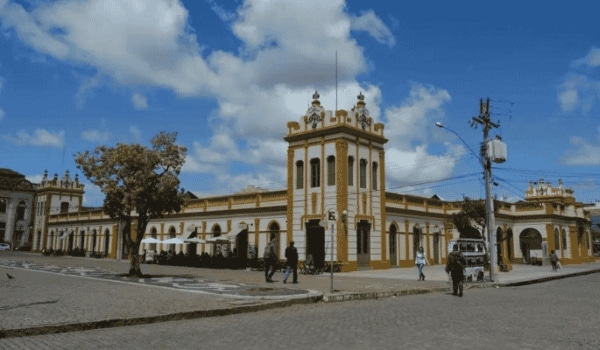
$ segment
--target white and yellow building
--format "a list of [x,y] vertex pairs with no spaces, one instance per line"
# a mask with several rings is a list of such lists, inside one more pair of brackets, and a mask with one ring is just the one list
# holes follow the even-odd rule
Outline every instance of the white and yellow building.
[[[245,258],[255,251],[260,255],[271,234],[277,235],[281,255],[290,240],[294,240],[302,261],[311,254],[317,262],[338,261],[344,271],[413,266],[416,248],[423,246],[431,262],[444,265],[448,250],[448,242],[458,238],[459,234],[450,221],[450,215],[460,210],[461,203],[386,191],[384,124],[372,121],[361,92],[352,110],[327,111],[320,102],[316,91],[311,104],[304,116],[287,124],[288,162],[287,190],[269,191],[251,187],[237,194],[187,199],[180,213],[168,215],[150,222],[144,236],[160,239],[196,237],[207,241],[221,236],[221,241],[194,244],[144,244],[143,249],[181,251],[194,254],[214,253],[225,244],[240,257]],[[525,191],[525,201],[514,203],[495,201],[495,216],[498,257],[506,265],[547,258],[550,250],[556,250],[563,263],[581,263],[593,260],[590,232],[590,218],[582,203],[577,202],[571,190],[539,180]],[[124,258],[127,254],[118,235],[118,224],[98,209],[88,210],[81,207],[84,186],[69,182],[56,180],[43,182],[37,205],[46,206],[57,199],[61,209],[60,214],[47,209],[35,213],[44,215],[35,219],[34,250],[84,248],[88,253],[103,254],[110,258]],[[328,220],[330,215],[336,216],[334,221]]]

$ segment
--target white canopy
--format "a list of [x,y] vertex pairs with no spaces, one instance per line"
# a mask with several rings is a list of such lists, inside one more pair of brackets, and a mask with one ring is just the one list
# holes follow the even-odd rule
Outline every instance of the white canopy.
[[141,243],[150,243],[148,244],[157,243],[161,243],[162,241],[152,237],[147,237],[142,239]]
[[160,243],[167,244],[184,244],[184,241],[182,239],[178,238],[172,238],[165,240]]

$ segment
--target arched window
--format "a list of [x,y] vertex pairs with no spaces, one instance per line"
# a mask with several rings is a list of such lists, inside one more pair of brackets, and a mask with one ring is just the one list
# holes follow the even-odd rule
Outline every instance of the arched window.
[[334,186],[335,184],[335,157],[330,155],[327,159],[327,185],[330,186]]
[[349,156],[348,159],[348,186],[353,186],[354,170],[354,158],[351,156]]
[[311,169],[311,187],[315,188],[316,187],[320,187],[320,162],[318,158],[313,158],[315,159],[311,159],[310,163]]
[[305,186],[303,186],[304,180],[304,165],[303,161],[299,161],[297,162],[296,163],[296,189],[301,189]]
[[[174,227],[171,227],[169,230],[169,239],[174,238],[176,238],[176,231]],[[173,253],[175,253],[176,248],[176,244],[169,244],[168,247],[168,251],[170,251]]]
[[95,228],[92,232],[92,236],[91,249],[92,252],[96,252],[96,246],[97,236],[97,232]]
[[554,240],[555,248],[556,250],[560,250],[560,236],[559,232],[557,228],[555,228],[554,233]]
[[365,159],[361,159],[360,162],[360,175],[359,173],[360,179],[359,178],[360,184],[360,188],[366,188],[367,186],[367,174],[366,176],[367,168],[367,162]]
[[372,165],[372,184],[373,190],[377,190],[378,186],[377,179],[378,163],[374,162]]
[[0,199],[0,213],[5,213],[7,209],[7,203],[5,199]]
[[565,230],[563,228],[562,233],[562,248],[560,249],[564,250],[568,249],[567,244],[567,234]]

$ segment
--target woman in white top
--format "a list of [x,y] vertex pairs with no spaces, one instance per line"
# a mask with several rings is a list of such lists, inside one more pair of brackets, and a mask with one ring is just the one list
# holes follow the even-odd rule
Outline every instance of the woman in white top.
[[418,268],[419,276],[419,281],[423,281],[425,280],[425,276],[423,272],[423,266],[427,264],[427,260],[424,251],[423,247],[419,247],[417,255],[416,254],[415,264]]

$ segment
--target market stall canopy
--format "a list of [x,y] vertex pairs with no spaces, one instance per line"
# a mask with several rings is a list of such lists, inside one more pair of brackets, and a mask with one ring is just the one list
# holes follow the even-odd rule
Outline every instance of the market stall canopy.
[[208,238],[207,237],[206,242],[211,243],[225,243],[230,242],[229,238],[228,238],[224,236],[217,236],[219,237],[214,237]]
[[185,243],[182,239],[178,238],[172,238],[162,241],[163,244],[183,244]]
[[206,243],[206,241],[202,239],[195,237],[191,238],[189,238],[184,240],[184,244],[185,243],[197,244]]
[[142,239],[141,243],[151,243],[149,244],[158,243],[162,243],[162,241],[158,239],[151,237],[147,237]]

